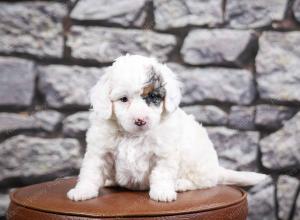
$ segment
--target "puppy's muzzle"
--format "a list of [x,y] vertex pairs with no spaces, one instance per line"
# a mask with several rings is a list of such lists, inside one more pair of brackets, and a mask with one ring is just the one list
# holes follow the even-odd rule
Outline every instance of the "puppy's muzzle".
[[138,126],[142,126],[146,125],[146,121],[143,119],[140,118],[136,119],[134,123],[136,123],[134,124]]

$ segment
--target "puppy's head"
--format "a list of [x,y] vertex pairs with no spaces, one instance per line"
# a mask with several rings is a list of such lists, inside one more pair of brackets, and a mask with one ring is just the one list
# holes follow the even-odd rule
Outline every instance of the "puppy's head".
[[181,99],[180,84],[177,80],[175,74],[165,65],[159,63],[154,59],[136,55],[127,55],[118,58],[102,77],[96,85],[92,88],[90,97],[93,109],[102,119],[115,119],[121,128],[128,133],[138,133],[146,131],[158,125],[161,120],[162,114],[167,113],[171,113],[175,111],[179,104]]

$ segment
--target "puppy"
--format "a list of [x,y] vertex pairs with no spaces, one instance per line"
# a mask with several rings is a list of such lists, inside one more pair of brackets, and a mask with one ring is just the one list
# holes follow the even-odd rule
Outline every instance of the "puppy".
[[133,190],[149,190],[150,198],[157,201],[168,202],[176,200],[177,192],[213,187],[218,184],[253,185],[265,179],[266,175],[250,172],[237,172],[220,167],[216,151],[205,129],[196,121],[192,115],[188,115],[178,107],[181,99],[180,85],[174,73],[165,65],[159,63],[154,59],[136,55],[127,55],[118,58],[91,90],[90,97],[92,108],[90,115],[90,121],[91,125],[86,135],[87,147],[76,186],[67,193],[68,198],[75,201],[91,199],[98,196],[99,188],[108,184],[121,186]]

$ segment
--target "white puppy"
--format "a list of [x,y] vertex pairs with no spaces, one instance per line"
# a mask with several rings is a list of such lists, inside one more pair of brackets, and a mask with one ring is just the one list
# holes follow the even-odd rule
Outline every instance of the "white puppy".
[[181,99],[180,84],[177,80],[175,74],[165,65],[159,63],[154,59],[136,55],[126,55],[117,59],[92,89],[90,96],[92,107],[90,118],[91,126],[87,133],[87,150],[85,154],[77,184],[66,196],[75,201],[90,199],[98,196],[99,188],[108,183],[114,184],[134,190],[145,190],[150,189],[150,199],[167,202],[175,200],[178,192],[212,187],[220,184],[253,185],[264,179],[266,175],[249,172],[239,172],[225,169],[219,166],[217,154],[204,128],[196,121],[192,115],[188,115],[178,107]]

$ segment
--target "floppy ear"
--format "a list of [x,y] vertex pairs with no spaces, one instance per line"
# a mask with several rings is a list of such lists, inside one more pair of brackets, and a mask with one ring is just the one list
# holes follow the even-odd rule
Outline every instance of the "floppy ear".
[[158,64],[159,73],[160,73],[163,79],[164,86],[166,90],[165,102],[164,107],[165,105],[165,110],[170,113],[176,110],[178,107],[180,103],[181,99],[181,83],[178,81],[176,76],[170,68],[165,65],[161,64]]
[[100,79],[97,83],[90,91],[90,100],[92,107],[93,110],[103,119],[108,119],[111,117],[112,113],[112,103],[109,97],[110,90],[109,85],[109,72],[106,72]]

